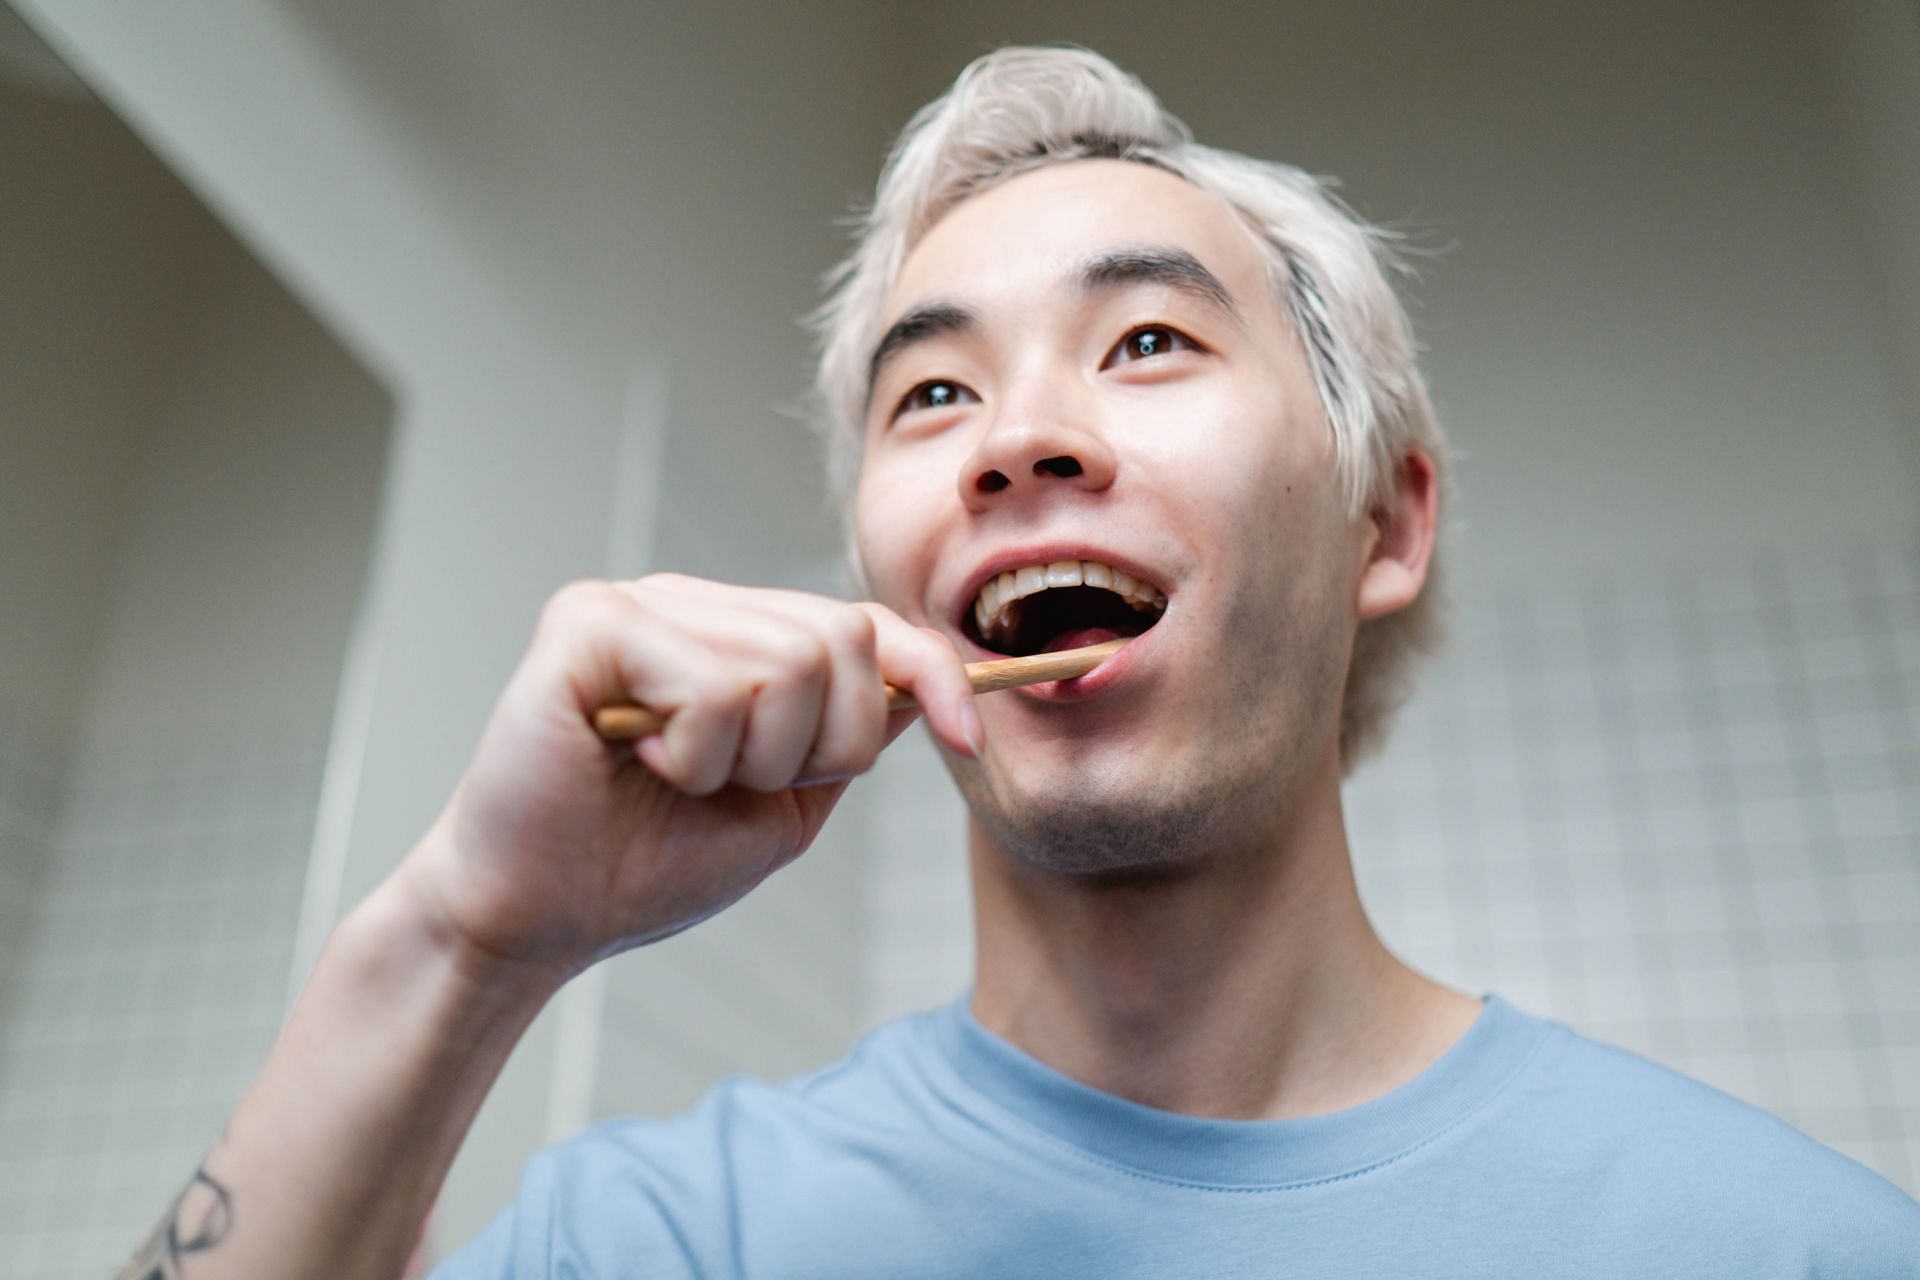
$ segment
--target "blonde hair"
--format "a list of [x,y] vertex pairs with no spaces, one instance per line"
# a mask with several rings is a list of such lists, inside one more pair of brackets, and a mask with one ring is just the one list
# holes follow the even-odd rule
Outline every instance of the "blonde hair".
[[[966,199],[1024,172],[1076,159],[1115,158],[1157,166],[1229,202],[1268,249],[1272,282],[1297,332],[1333,437],[1337,475],[1349,520],[1359,520],[1392,491],[1400,459],[1416,444],[1432,459],[1444,499],[1452,482],[1445,445],[1417,361],[1409,321],[1387,277],[1401,265],[1387,244],[1388,233],[1361,220],[1330,194],[1326,183],[1296,168],[1200,145],[1139,80],[1090,50],[1052,46],[1004,48],[973,61],[944,95],[918,110],[901,134],[882,171],[872,205],[858,221],[856,248],[827,276],[828,297],[810,320],[822,344],[815,389],[827,429],[834,484],[844,494],[856,479],[862,450],[868,356],[883,330],[885,298],[913,245],[945,213]],[[1441,642],[1443,601],[1436,552],[1424,590],[1407,608],[1359,625],[1343,701],[1339,748],[1346,773],[1382,743],[1391,714],[1408,693],[1413,662]]]

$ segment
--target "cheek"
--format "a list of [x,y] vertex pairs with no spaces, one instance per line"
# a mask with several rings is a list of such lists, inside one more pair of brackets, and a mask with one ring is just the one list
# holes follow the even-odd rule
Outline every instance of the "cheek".
[[[1283,632],[1302,642],[1295,629],[1317,630],[1336,603],[1339,570],[1345,562],[1347,543],[1330,441],[1318,413],[1303,412],[1278,390],[1268,387],[1261,395],[1246,391],[1192,397],[1176,414],[1163,414],[1157,431],[1137,455],[1179,505],[1178,520],[1200,555],[1199,580],[1222,613],[1221,624],[1231,629],[1252,627],[1275,638]],[[1165,421],[1178,420],[1186,430],[1168,434]]]
[[[1177,498],[1184,525],[1206,529],[1205,540],[1222,554],[1264,556],[1295,543],[1317,517],[1318,489],[1325,484],[1284,415],[1271,408],[1250,408],[1242,397],[1196,397],[1176,415],[1166,414],[1134,438],[1142,443],[1135,453],[1145,486]],[[1178,421],[1179,431],[1166,430],[1169,418]]]
[[880,532],[889,528],[890,516],[884,493],[876,492],[865,471],[855,492],[852,519],[852,550],[867,590],[877,598],[885,600],[894,573],[886,553],[890,539],[880,536]]
[[927,551],[932,535],[929,496],[902,482],[912,477],[891,476],[887,467],[870,464],[864,469],[854,495],[853,549],[858,558],[871,598],[918,622],[919,602],[930,565]]

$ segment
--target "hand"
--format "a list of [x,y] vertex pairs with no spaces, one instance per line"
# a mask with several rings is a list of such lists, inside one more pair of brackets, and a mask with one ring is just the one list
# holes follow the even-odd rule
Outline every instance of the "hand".
[[[792,591],[735,587],[676,575],[656,575],[632,583],[584,582],[560,590],[545,607],[528,651],[503,692],[451,802],[395,878],[454,940],[486,960],[523,964],[564,977],[605,956],[669,936],[725,908],[809,847],[851,777],[863,772],[916,713],[886,711],[883,682],[911,691],[940,741],[962,754],[976,754],[982,734],[965,671],[952,644],[939,632],[914,627],[880,605],[848,603]],[[672,716],[662,733],[632,743],[608,744],[590,725],[593,710],[615,701],[640,701]]]

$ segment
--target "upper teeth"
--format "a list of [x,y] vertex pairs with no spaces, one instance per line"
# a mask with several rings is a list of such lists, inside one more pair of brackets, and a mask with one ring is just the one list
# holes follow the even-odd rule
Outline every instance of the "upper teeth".
[[1099,561],[1063,560],[1041,565],[1032,565],[1000,573],[983,585],[974,603],[974,618],[983,638],[1010,634],[1018,620],[1017,601],[1046,589],[1086,585],[1111,590],[1137,609],[1164,611],[1168,598],[1150,585]]

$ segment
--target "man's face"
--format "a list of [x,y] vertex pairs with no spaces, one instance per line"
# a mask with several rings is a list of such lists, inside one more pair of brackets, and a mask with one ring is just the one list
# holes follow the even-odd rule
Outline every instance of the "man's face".
[[[1339,508],[1331,436],[1309,371],[1252,233],[1222,200],[1145,164],[1090,159],[1023,174],[957,206],[916,244],[889,296],[884,319],[894,328],[876,365],[856,507],[858,546],[877,600],[954,638],[967,661],[1082,643],[1152,625],[1092,675],[981,699],[989,746],[981,761],[947,760],[979,824],[1011,855],[1063,872],[1186,866],[1223,843],[1258,843],[1282,821],[1299,778],[1331,757],[1355,620],[1355,584],[1366,546]],[[1164,615],[1097,586],[1045,591],[980,626],[976,598],[1003,571],[1068,562],[1116,569],[1165,599]],[[1127,585],[1095,569],[1094,581]]]

